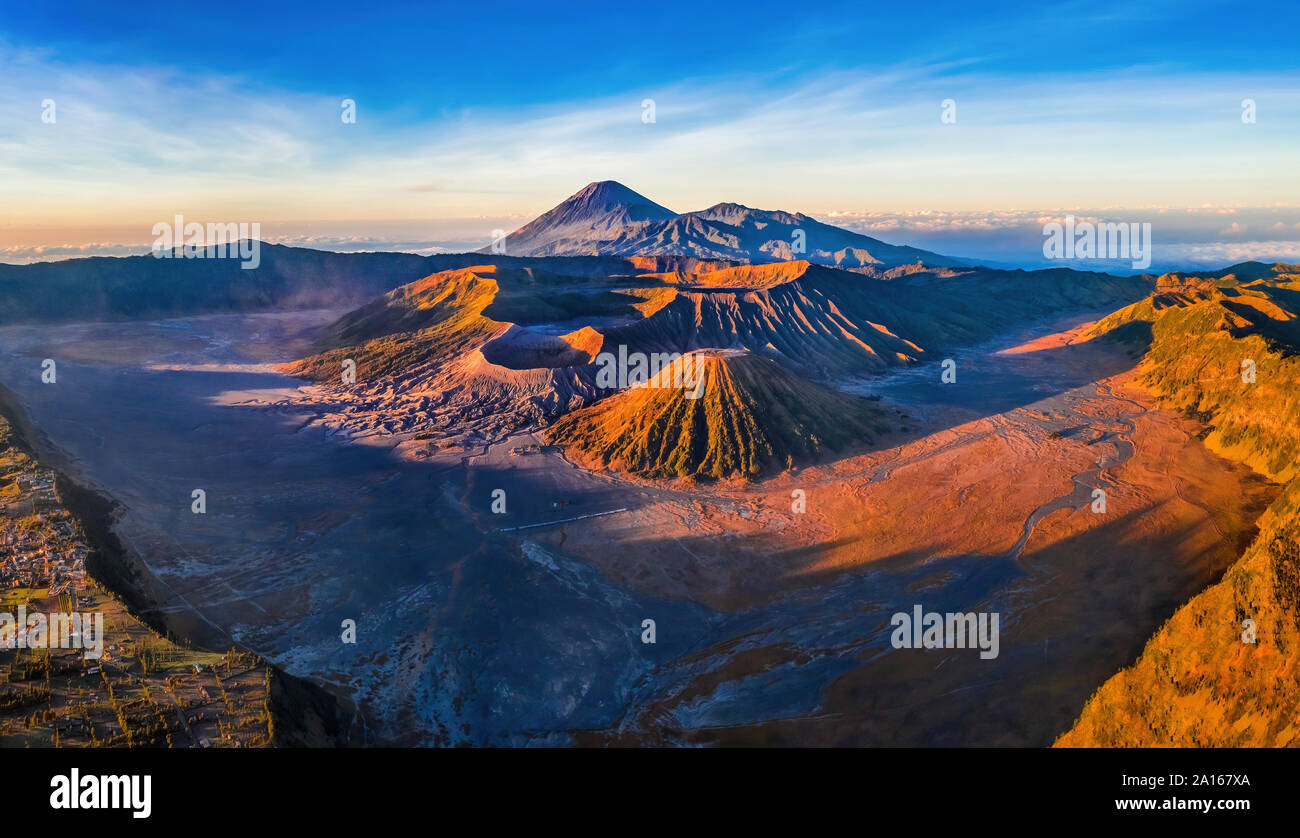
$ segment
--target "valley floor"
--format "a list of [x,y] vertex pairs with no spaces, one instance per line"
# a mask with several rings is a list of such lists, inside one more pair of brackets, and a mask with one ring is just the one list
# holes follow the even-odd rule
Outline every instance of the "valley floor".
[[[624,722],[636,739],[653,729],[694,742],[797,744],[1046,745],[1069,724],[1097,684],[1135,657],[1150,634],[1182,603],[1219,577],[1249,543],[1254,523],[1279,487],[1208,451],[1197,437],[1201,426],[1171,411],[1157,410],[1128,370],[977,419],[965,406],[923,404],[929,427],[915,440],[746,488],[694,490],[647,505],[635,512],[535,536],[543,545],[584,557],[618,580],[669,596],[701,600],[728,614],[739,629],[751,614],[767,614],[738,639],[731,636],[681,664],[676,689],[656,692]],[[996,661],[981,660],[974,651],[891,651],[887,639],[887,616],[917,604],[936,611],[999,611],[1002,618],[1002,650]],[[1081,327],[1001,350],[988,363],[1012,361],[1028,376],[1128,367],[1123,347],[1078,342]],[[706,706],[763,702],[762,693],[829,658],[845,662],[845,672],[828,684],[815,713],[738,725]],[[808,511],[793,512],[791,494],[802,490]],[[1094,511],[1094,488],[1105,491],[1105,512]],[[862,636],[834,630],[843,620],[852,620]],[[1034,357],[1068,349],[1067,357]]]
[[[359,709],[374,741],[402,744],[569,742],[921,745],[1046,745],[1069,726],[1094,688],[1135,657],[1157,626],[1233,562],[1277,487],[1207,450],[1196,437],[1201,429],[1133,386],[1133,358],[1122,345],[1082,341],[1078,320],[956,355],[958,383],[943,385],[933,365],[862,385],[911,417],[879,448],[754,484],[656,484],[582,470],[528,433],[490,444],[434,450],[398,435],[349,440],[286,378],[268,370],[316,319],[299,314],[0,331],[0,370],[45,436],[42,446],[127,509],[117,530],[157,578],[160,608],[198,637],[236,643],[332,689]],[[888,641],[889,616],[917,604],[929,611],[995,611],[1001,614],[1001,655],[983,661],[975,650],[893,650]],[[58,390],[35,376],[43,357],[61,358]],[[206,515],[189,512],[193,488],[207,491]],[[339,640],[344,619],[358,620],[358,643]],[[657,644],[640,642],[644,619],[656,620]],[[1095,489],[1105,491],[1105,511],[1093,511]],[[492,511],[497,489],[504,491],[505,513]]]

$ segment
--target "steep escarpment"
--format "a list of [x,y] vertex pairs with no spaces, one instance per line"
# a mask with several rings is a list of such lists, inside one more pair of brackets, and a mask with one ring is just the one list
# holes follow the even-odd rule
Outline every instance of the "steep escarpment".
[[676,287],[676,293],[657,307],[652,316],[605,332],[607,345],[625,344],[646,351],[685,351],[698,348],[731,347],[772,355],[803,374],[824,377],[848,374],[871,374],[929,359],[935,350],[972,343],[1037,318],[1068,311],[1128,304],[1147,295],[1152,287],[1146,279],[1058,270],[1030,272],[989,271],[918,273],[889,281],[859,274],[800,261],[659,277]]
[[214,247],[192,251],[184,258],[156,258],[152,255],[78,258],[21,265],[0,264],[0,323],[97,321],[186,316],[213,313],[244,313],[282,309],[335,308],[360,305],[398,287],[441,272],[491,265],[504,269],[541,270],[576,277],[632,276],[642,272],[699,270],[724,263],[706,263],[688,256],[650,255],[621,257],[592,255],[525,258],[498,253],[457,253],[423,256],[411,253],[371,252],[341,253],[258,242],[256,264]]
[[1222,579],[1186,604],[1154,635],[1137,661],[1104,683],[1085,706],[1075,726],[1059,738],[1057,746],[1300,746],[1300,523],[1300,482],[1296,464],[1300,447],[1300,344],[1295,338],[1300,299],[1300,270],[1278,265],[1268,279],[1221,282],[1211,290],[1203,287],[1162,309],[1119,312],[1101,331],[1129,322],[1149,323],[1152,343],[1144,361],[1142,382],[1165,402],[1198,416],[1211,427],[1206,444],[1286,486],[1258,522],[1258,535]]
[[1132,323],[1148,323],[1152,341],[1144,360],[1142,381],[1171,406],[1205,419],[1212,427],[1205,441],[1211,448],[1282,483],[1297,475],[1296,453],[1300,451],[1300,393],[1296,354],[1300,349],[1300,274],[1279,273],[1274,281],[1257,280],[1220,287],[1207,287],[1197,279],[1184,288],[1165,287],[1151,298],[1120,311],[1096,325],[1094,334],[1106,334]]
[[[35,611],[78,602],[78,611],[100,614],[106,628],[99,636],[112,666],[95,666],[75,652],[44,659],[37,668],[19,661],[20,654],[0,650],[0,668],[7,683],[0,737],[6,746],[103,747],[325,747],[346,745],[351,720],[334,695],[317,685],[287,673],[254,653],[230,648],[231,636],[212,625],[188,621],[163,604],[169,592],[141,558],[124,546],[115,528],[123,508],[113,499],[49,466],[48,441],[32,424],[16,396],[0,386],[0,463],[9,507],[28,506],[36,511],[22,524],[44,540],[50,560],[24,568],[10,548],[0,566],[0,582],[13,602]],[[197,708],[178,716],[157,712],[149,695],[167,695],[178,707]],[[54,488],[34,505],[32,476],[51,477]],[[50,720],[49,725],[15,724],[15,710],[21,719],[34,710]],[[108,687],[105,700],[89,694],[84,685],[90,680]],[[13,696],[40,696],[40,704],[14,703]],[[220,687],[220,701],[210,701],[205,689]],[[85,575],[68,588],[82,562]],[[59,677],[71,672],[83,677]]]
[[335,347],[285,367],[286,373],[319,381],[339,380],[344,359],[355,362],[357,379],[375,379],[482,345],[490,338],[505,331],[508,325],[485,318],[482,313],[499,290],[491,266],[438,273],[401,287],[352,312],[330,326],[321,342]]
[[[326,328],[318,341],[323,351],[282,367],[289,374],[323,382],[338,381],[343,359],[355,361],[357,381],[370,381],[389,376],[406,376],[444,364],[481,348],[491,360],[509,368],[569,366],[588,362],[590,354],[581,347],[599,347],[601,337],[585,324],[639,318],[647,296],[618,288],[624,279],[596,279],[552,273],[536,267],[511,268],[487,264],[439,272],[400,287],[347,314]],[[574,345],[566,344],[564,336],[530,328],[571,321]]]

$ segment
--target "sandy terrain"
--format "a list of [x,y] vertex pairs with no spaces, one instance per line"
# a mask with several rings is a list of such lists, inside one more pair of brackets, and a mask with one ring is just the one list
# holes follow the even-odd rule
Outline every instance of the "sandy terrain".
[[[311,392],[266,366],[288,360],[321,314],[47,328],[0,330],[0,378],[14,390],[69,473],[102,489],[123,505],[118,531],[151,570],[176,624],[214,646],[234,640],[296,673],[329,685],[361,710],[374,740],[410,744],[469,742],[659,741],[896,744],[1046,744],[1069,723],[1093,688],[1132,657],[1174,606],[1218,576],[1274,487],[1205,451],[1189,421],[1151,408],[1151,400],[1128,384],[1131,360],[1122,349],[1078,342],[1077,323],[957,354],[958,384],[941,385],[933,364],[855,386],[903,408],[913,419],[881,448],[753,485],[663,485],[590,473],[551,451],[511,452],[540,440],[528,433],[490,445],[438,447],[393,428],[349,441],[325,416],[348,405],[314,405]],[[916,603],[932,610],[996,610],[1002,614],[1001,656],[984,662],[969,651],[894,651],[887,642],[887,617]],[[59,384],[40,384],[39,361],[59,360]],[[358,643],[340,642],[341,620],[358,620]],[[190,513],[192,489],[207,491],[207,514]],[[656,619],[658,643],[640,643],[641,622]],[[1092,488],[1106,489],[1107,512],[1090,512]],[[506,512],[491,511],[496,489],[506,492]],[[792,511],[795,489],[806,493],[806,513]]]
[[[662,689],[623,724],[638,733],[699,742],[851,744],[1048,744],[1102,679],[1137,655],[1147,635],[1191,595],[1219,577],[1249,538],[1252,523],[1278,488],[1212,453],[1196,437],[1200,426],[1169,411],[1156,411],[1127,371],[994,415],[962,423],[968,411],[942,404],[927,411],[931,424],[954,424],[909,443],[741,490],[706,491],[549,533],[546,543],[597,563],[616,579],[674,597],[702,599],[751,631],[682,662],[678,692]],[[881,629],[890,613],[915,603],[952,610],[998,610],[1003,618],[1002,653],[994,662],[960,652],[888,653]],[[820,659],[850,657],[866,663],[831,681],[816,714],[767,725],[736,725],[736,705],[761,705],[763,695]],[[1034,354],[1073,347],[1066,368],[1104,369],[1127,365],[1121,348],[1078,342],[1085,325],[1001,350],[998,357],[1050,371],[1058,362]],[[861,638],[837,631],[848,607],[876,616],[877,625],[858,615]],[[807,513],[791,512],[790,491],[806,491]],[[1093,488],[1106,491],[1106,512],[1092,511]],[[796,624],[801,618],[828,628],[825,636]],[[632,550],[608,550],[645,532]],[[844,609],[829,606],[843,596]]]

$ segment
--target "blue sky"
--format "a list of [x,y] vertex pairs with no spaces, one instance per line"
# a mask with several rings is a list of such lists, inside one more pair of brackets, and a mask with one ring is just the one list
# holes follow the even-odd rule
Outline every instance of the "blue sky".
[[[195,12],[178,3],[11,3],[0,20],[0,210],[0,261],[137,245],[156,222],[180,213],[196,220],[261,221],[269,237],[334,246],[456,247],[532,217],[592,180],[614,178],[679,211],[725,200],[805,211],[890,238],[938,247],[936,233],[1033,228],[1042,213],[1178,208],[1250,210],[1250,222],[1220,227],[1169,224],[1165,242],[1230,248],[1300,239],[1292,207],[1300,204],[1300,51],[1289,43],[1300,22],[1300,4],[1184,2],[948,3],[496,3],[229,3]],[[961,244],[1003,256],[1033,242],[992,232]],[[338,119],[343,98],[356,100],[356,124]],[[943,99],[956,101],[956,123],[940,123]],[[1243,124],[1241,101],[1257,102],[1257,123]],[[57,121],[39,120],[45,100],[56,102]],[[655,100],[655,122],[642,121],[643,99]]]
[[792,75],[882,67],[906,62],[951,63],[973,70],[1025,76],[1068,68],[1082,73],[1156,63],[1184,70],[1295,70],[1298,54],[1281,35],[1300,24],[1300,6],[1292,2],[1105,2],[860,2],[770,3],[733,1],[633,3],[601,2],[528,3],[326,2],[299,3],[225,2],[199,14],[176,2],[36,2],[9,4],[0,29],[11,43],[41,46],[94,63],[183,66],[193,70],[250,76],[275,87],[309,93],[328,91],[364,98],[374,109],[410,119],[433,117],[455,108],[524,105],[599,97],[696,78],[779,72]]

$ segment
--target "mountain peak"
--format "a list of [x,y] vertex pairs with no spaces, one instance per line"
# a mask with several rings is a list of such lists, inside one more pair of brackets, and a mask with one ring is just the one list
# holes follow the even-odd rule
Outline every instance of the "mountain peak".
[[806,218],[802,214],[779,211],[770,211],[758,209],[734,202],[722,202],[691,214],[710,221],[718,222],[734,226],[740,226],[748,222],[762,223],[797,224]]
[[754,209],[748,206],[735,202],[720,202],[702,211],[706,213],[743,212],[748,212]]
[[808,382],[767,358],[739,349],[696,350],[681,357],[649,383],[625,389],[591,406],[567,414],[547,431],[550,442],[562,445],[576,461],[606,466],[655,479],[689,478],[717,479],[735,477],[750,479],[871,439],[884,412],[864,400]]
[[591,182],[576,193],[571,198],[594,196],[602,196],[617,200],[632,202],[649,202],[649,200],[625,185],[615,180],[603,180]]
[[606,180],[592,182],[567,199],[551,211],[566,210],[566,217],[574,218],[579,213],[584,217],[597,217],[612,211],[625,210],[631,221],[660,220],[673,217],[677,214],[616,181]]
[[[821,265],[887,267],[916,264],[918,260],[929,266],[959,266],[962,261],[910,247],[892,245],[852,231],[825,224],[800,213],[757,209],[733,202],[721,202],[706,209],[679,215],[615,180],[591,182],[553,208],[507,236],[504,253],[514,256],[565,256],[588,255],[631,256],[684,256],[698,259],[753,263],[791,260],[806,252],[808,260]],[[807,250],[794,251],[792,244],[797,232],[803,234]]]
[[592,182],[553,208],[510,235],[507,240],[507,253],[522,255],[548,255],[583,247],[589,243],[606,241],[628,226],[676,218],[675,213],[616,181],[607,180]]

